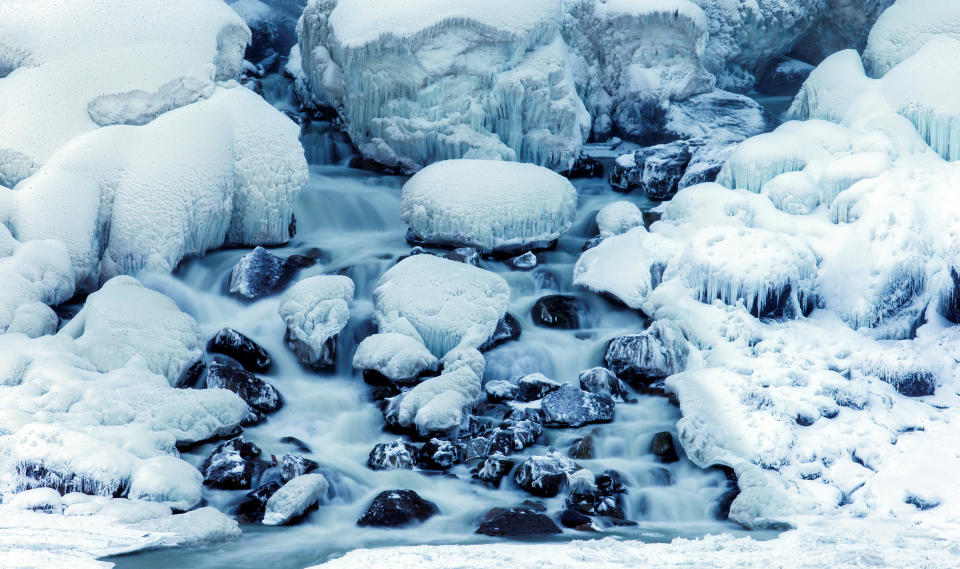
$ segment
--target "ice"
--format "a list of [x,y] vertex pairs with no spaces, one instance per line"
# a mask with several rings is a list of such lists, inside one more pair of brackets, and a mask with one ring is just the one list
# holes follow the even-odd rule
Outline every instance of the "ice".
[[376,371],[395,381],[411,381],[425,371],[436,370],[439,363],[437,359],[420,341],[407,335],[391,333],[369,335],[358,345],[353,357],[353,367],[356,369]]
[[187,511],[200,503],[203,477],[195,467],[173,456],[158,456],[145,460],[132,474],[127,495],[129,499],[156,502],[177,510]]
[[510,288],[500,275],[470,265],[429,255],[414,255],[403,260],[382,275],[373,294],[375,319],[381,333],[400,333],[421,340],[434,356],[442,357],[456,347],[475,348],[486,342],[505,313],[510,295]]
[[178,385],[184,373],[201,358],[203,345],[199,327],[194,319],[181,311],[170,298],[144,287],[133,277],[114,277],[98,291],[89,295],[81,311],[61,330],[61,334],[75,339],[78,353],[90,361],[102,372],[108,372],[122,367],[135,357],[143,358],[151,372],[163,375],[174,386]]
[[618,201],[610,204],[599,210],[596,216],[596,221],[599,231],[600,237],[604,239],[611,236],[623,234],[635,227],[642,226],[643,222],[642,214],[639,209],[633,202],[623,201]]
[[419,239],[434,243],[455,246],[472,246],[483,252],[498,250],[526,250],[537,247],[545,247],[563,235],[572,226],[577,204],[577,192],[567,179],[545,168],[529,164],[475,160],[449,160],[430,165],[411,178],[403,187],[402,217]]
[[0,224],[0,288],[4,292],[0,297],[0,333],[20,331],[32,336],[39,332],[49,333],[50,329],[36,319],[49,319],[49,311],[44,317],[44,311],[35,305],[55,305],[68,300],[74,293],[74,273],[67,250],[61,243],[52,240],[34,241],[22,244],[13,239],[6,227]]
[[482,368],[479,373],[468,365],[451,368],[445,368],[444,373],[436,377],[428,379],[402,394],[392,401],[388,412],[396,417],[396,422],[402,426],[415,426],[421,434],[436,432],[445,432],[458,429],[466,418],[465,412],[480,401]]
[[267,500],[263,524],[268,525],[279,525],[287,523],[296,517],[302,514],[319,500],[326,497],[329,486],[327,479],[321,474],[311,473],[295,477],[284,485]]
[[329,365],[331,357],[329,344],[346,325],[349,318],[349,307],[354,297],[354,282],[348,277],[339,275],[312,276],[298,282],[282,295],[278,312],[286,325],[285,341],[301,361],[308,364]]
[[832,53],[851,48],[862,52],[867,45],[868,34],[882,13],[892,4],[895,0],[831,0],[827,14],[793,45],[790,55],[802,61],[815,65],[821,62]]
[[880,77],[918,51],[934,36],[945,35],[960,39],[960,5],[951,0],[898,0],[882,13],[870,31],[866,47],[863,53],[864,64],[871,76]]

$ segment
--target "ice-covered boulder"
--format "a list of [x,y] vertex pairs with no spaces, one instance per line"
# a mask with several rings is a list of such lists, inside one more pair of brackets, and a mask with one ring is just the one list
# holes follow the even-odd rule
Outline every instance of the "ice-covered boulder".
[[301,268],[312,265],[315,261],[301,255],[292,255],[286,258],[281,258],[258,246],[251,252],[245,255],[236,263],[231,271],[229,291],[247,299],[253,299],[272,293],[285,287]]
[[616,235],[620,235],[636,227],[643,225],[643,217],[641,211],[633,202],[625,201],[618,201],[610,204],[599,210],[596,216],[596,221],[599,231],[599,236],[603,239]]
[[790,55],[804,62],[815,65],[821,62],[831,54],[846,49],[855,49],[862,52],[867,45],[868,35],[881,15],[895,0],[830,0],[828,12],[793,46]]
[[442,357],[455,347],[479,347],[492,335],[506,310],[510,295],[509,285],[499,275],[473,266],[429,255],[415,255],[401,261],[382,275],[373,294],[375,319],[381,333],[400,333],[418,339],[437,357]]
[[235,393],[250,406],[250,416],[244,421],[245,425],[253,424],[263,421],[265,415],[275,412],[282,406],[282,400],[279,393],[274,386],[251,373],[243,369],[236,369],[213,361],[207,369],[205,380],[205,387],[224,389]]
[[172,299],[145,287],[134,278],[122,276],[111,279],[98,291],[88,296],[83,308],[72,320],[63,327],[60,334],[76,339],[77,350],[102,372],[108,372],[126,365],[134,356],[143,358],[152,372],[165,376],[171,385],[177,386],[188,369],[200,359],[203,345],[199,327],[192,317],[180,311]]
[[564,385],[544,397],[541,403],[545,424],[557,427],[579,427],[587,424],[612,422],[614,415],[614,400],[608,395],[591,393],[570,385]]
[[294,352],[301,361],[309,365],[324,367],[333,365],[336,355],[336,337],[345,326],[349,318],[349,307],[354,297],[354,283],[349,277],[337,275],[313,276],[298,282],[283,294],[278,311],[286,326],[284,341]]
[[681,330],[667,320],[657,320],[644,332],[614,338],[608,343],[604,357],[605,366],[618,377],[625,380],[647,384],[680,372],[686,368],[689,357],[689,346]]
[[566,178],[537,165],[483,160],[449,160],[433,164],[414,175],[402,188],[402,217],[418,240],[441,245],[475,247],[483,252],[507,250],[520,251],[547,246],[565,233],[572,225],[577,205],[576,190]]
[[67,250],[62,243],[53,240],[35,241],[22,244],[16,241],[4,225],[0,223],[0,286],[3,292],[0,296],[0,333],[20,331],[35,337],[39,331],[50,333],[49,329],[43,322],[50,315],[37,305],[45,307],[67,301],[74,293],[74,273]]
[[402,439],[397,439],[387,443],[377,443],[368,456],[367,466],[373,470],[412,469],[416,463],[417,452],[417,448]]
[[542,497],[554,497],[567,485],[569,476],[577,469],[577,465],[570,459],[558,452],[551,452],[541,456],[534,456],[529,458],[518,467],[514,474],[514,479],[518,487],[534,495]]
[[376,371],[394,382],[409,382],[427,370],[435,370],[440,362],[419,340],[404,334],[387,333],[370,335],[358,345],[353,358],[353,368],[367,371]]
[[870,32],[863,55],[864,65],[872,77],[881,77],[898,64],[917,52],[934,36],[947,35],[960,40],[960,5],[950,0],[898,0],[880,15]]
[[241,436],[218,444],[201,466],[204,484],[221,489],[249,489],[258,481],[260,474],[271,465],[260,457],[262,453],[261,449],[251,442],[245,441]]
[[288,523],[304,513],[309,508],[316,504],[321,498],[325,498],[329,487],[327,479],[321,474],[313,473],[299,476],[289,481],[273,494],[266,503],[263,521],[264,525],[280,525]]
[[400,170],[413,171],[435,161],[453,158],[479,158],[517,160],[536,163],[558,170],[570,169],[589,130],[590,117],[576,93],[571,63],[558,27],[562,4],[557,0],[534,0],[519,6],[502,0],[477,6],[449,0],[432,0],[411,5],[381,0],[310,0],[297,27],[304,77],[311,90],[337,108],[350,136],[365,157]]

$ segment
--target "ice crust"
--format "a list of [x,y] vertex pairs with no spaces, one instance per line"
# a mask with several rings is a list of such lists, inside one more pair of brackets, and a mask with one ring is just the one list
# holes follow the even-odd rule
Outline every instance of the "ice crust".
[[404,334],[392,333],[382,333],[368,336],[358,345],[353,358],[353,368],[376,371],[393,380],[400,381],[410,381],[425,371],[436,369],[440,361],[417,339]]
[[324,363],[325,353],[325,345],[345,327],[349,319],[349,307],[354,297],[354,283],[349,277],[338,275],[325,275],[306,278],[298,282],[282,295],[278,312],[286,325],[285,341],[293,350],[299,359],[305,363],[312,364]]
[[863,52],[864,65],[872,77],[881,77],[898,64],[917,52],[934,36],[943,35],[960,39],[960,5],[950,0],[898,0],[882,13],[869,33],[866,48]]

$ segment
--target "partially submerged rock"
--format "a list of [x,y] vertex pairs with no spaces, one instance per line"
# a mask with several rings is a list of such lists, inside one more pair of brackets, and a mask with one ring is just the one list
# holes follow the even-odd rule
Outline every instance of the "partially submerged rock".
[[422,498],[415,492],[411,490],[389,490],[380,493],[374,499],[366,511],[357,521],[357,525],[361,527],[400,527],[423,522],[440,512],[435,504]]

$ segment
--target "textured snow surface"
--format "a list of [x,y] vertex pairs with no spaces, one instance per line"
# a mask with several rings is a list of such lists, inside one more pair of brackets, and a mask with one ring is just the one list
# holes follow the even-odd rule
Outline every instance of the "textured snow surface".
[[376,371],[393,380],[402,381],[412,380],[425,371],[436,369],[439,363],[438,359],[417,339],[404,334],[392,333],[384,333],[369,335],[358,345],[353,358],[353,367],[357,369]]
[[870,31],[866,48],[863,53],[864,65],[872,77],[880,77],[924,46],[933,36],[946,35],[960,40],[960,4],[952,0],[898,0],[885,10]]
[[419,237],[429,242],[457,246],[472,246],[483,252],[501,249],[522,250],[545,246],[562,236],[572,225],[577,205],[577,191],[567,179],[545,168],[530,164],[477,160],[449,160],[433,164],[414,175],[402,188],[402,218]]
[[278,312],[286,325],[286,342],[294,351],[300,360],[309,364],[320,363],[324,356],[324,345],[345,327],[349,318],[349,307],[354,297],[354,283],[349,277],[338,275],[313,276],[298,282],[282,295]]
[[405,334],[422,341],[434,356],[443,357],[454,348],[476,348],[486,342],[505,313],[510,296],[510,288],[504,279],[497,274],[466,264],[425,254],[407,257],[382,275],[373,294],[375,316],[380,332]]
[[424,381],[409,391],[403,393],[392,400],[388,409],[388,415],[393,416],[400,426],[416,426],[420,433],[443,432],[455,430],[463,424],[468,417],[466,411],[478,403],[481,395],[481,381],[485,367],[484,356],[474,348],[467,347],[451,350],[444,359],[444,373]]
[[327,479],[322,474],[314,473],[298,476],[287,482],[268,499],[265,506],[265,513],[263,521],[264,525],[281,525],[304,513],[310,507],[326,496],[329,486]]

